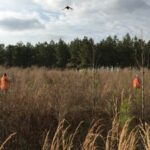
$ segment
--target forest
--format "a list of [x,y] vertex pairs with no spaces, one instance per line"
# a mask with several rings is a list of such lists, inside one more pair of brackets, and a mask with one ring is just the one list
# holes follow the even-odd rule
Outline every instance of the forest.
[[[123,68],[128,67],[139,67],[142,61],[142,58],[144,58],[144,66],[148,68],[150,67],[150,41],[145,41],[140,39],[136,37],[132,37],[127,33],[121,40],[117,38],[117,36],[112,37],[110,36],[98,42],[94,42],[92,38],[85,37],[82,39],[77,38],[72,41],[68,43],[61,39],[57,42],[52,40],[49,42],[40,42],[35,44],[19,42],[14,45],[8,44],[10,45],[0,44],[0,65],[7,67],[20,67],[24,68],[33,66],[37,66],[39,67],[44,66],[50,68],[74,68],[78,69],[83,68],[89,68],[93,67],[97,68],[102,67],[119,67]],[[144,54],[144,57],[141,55]]]

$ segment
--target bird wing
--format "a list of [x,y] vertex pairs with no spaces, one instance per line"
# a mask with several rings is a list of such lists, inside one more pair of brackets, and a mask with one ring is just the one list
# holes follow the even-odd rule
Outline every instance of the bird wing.
[[67,10],[71,9],[72,10],[74,9],[69,6],[65,6],[67,7],[63,8],[63,10],[67,9]]

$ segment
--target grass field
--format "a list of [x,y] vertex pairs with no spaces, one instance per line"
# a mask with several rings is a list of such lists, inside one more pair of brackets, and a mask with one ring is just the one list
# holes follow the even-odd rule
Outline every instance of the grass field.
[[[141,75],[140,71],[128,69],[116,69],[112,70],[108,69],[90,70],[82,70],[78,71],[72,70],[51,70],[44,68],[36,68],[36,67],[24,69],[16,68],[7,68],[0,67],[0,76],[5,72],[8,74],[10,81],[10,89],[6,94],[2,92],[0,94],[0,145],[2,145],[0,149],[13,150],[73,150],[118,150],[133,150],[135,149],[150,150],[150,80],[150,71],[145,68],[145,82],[144,117],[141,121],[141,89],[136,90],[132,88],[132,81],[136,73],[137,74]],[[10,138],[7,142],[7,137]],[[14,133],[13,136],[9,134]]]

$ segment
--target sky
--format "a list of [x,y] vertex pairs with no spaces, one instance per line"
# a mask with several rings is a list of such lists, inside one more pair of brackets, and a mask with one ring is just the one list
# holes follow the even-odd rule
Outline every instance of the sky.
[[[121,39],[126,33],[130,33],[131,36],[141,37],[141,29],[143,32],[143,38],[146,40],[150,40],[150,0],[0,0],[0,43],[9,44],[15,44],[21,41],[25,43],[30,41],[33,45],[38,42],[50,41],[51,40],[58,41],[60,38],[67,42],[69,42],[76,38],[82,38],[85,36],[93,38],[95,42],[98,42],[110,35],[112,36],[117,35]],[[67,5],[71,6],[74,10],[62,10]]]

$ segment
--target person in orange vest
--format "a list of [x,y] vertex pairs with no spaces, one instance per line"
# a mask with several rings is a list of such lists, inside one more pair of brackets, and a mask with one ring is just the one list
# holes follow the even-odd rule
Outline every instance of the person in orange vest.
[[141,87],[141,82],[138,75],[137,74],[133,80],[133,88],[138,89]]
[[4,73],[0,80],[0,89],[4,91],[7,91],[9,88],[9,80],[6,73]]

